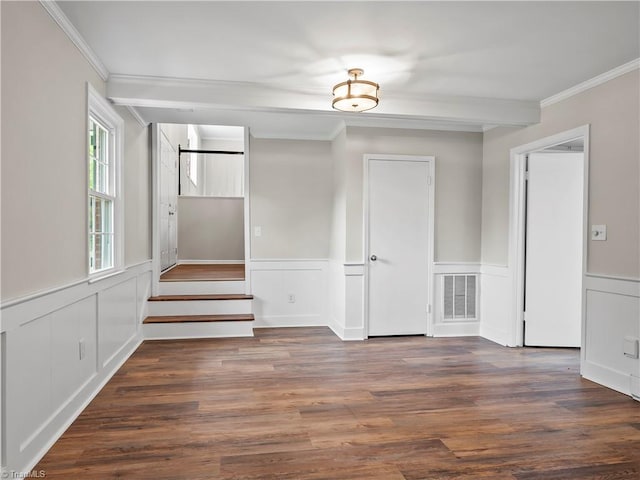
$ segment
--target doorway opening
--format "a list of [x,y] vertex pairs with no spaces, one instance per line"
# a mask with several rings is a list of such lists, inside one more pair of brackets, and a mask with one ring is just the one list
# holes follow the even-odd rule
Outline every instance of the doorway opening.
[[[248,235],[249,212],[248,185],[248,129],[240,126],[177,124],[156,124],[154,128],[156,160],[154,164],[154,229],[153,238],[155,293],[160,290],[159,281],[165,281],[181,272],[186,275],[185,280],[204,280],[232,274],[234,280],[240,276],[245,280],[248,263],[244,260],[250,257]],[[249,282],[245,281],[245,289],[249,291]]]
[[587,254],[589,129],[587,125],[514,148],[511,152],[511,183],[509,261],[513,293],[511,309],[513,319],[510,346],[584,347],[585,339],[584,316],[584,282]]

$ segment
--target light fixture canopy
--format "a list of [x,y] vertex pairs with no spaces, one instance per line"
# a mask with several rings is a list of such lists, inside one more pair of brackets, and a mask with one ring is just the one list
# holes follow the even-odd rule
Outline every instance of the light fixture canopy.
[[333,97],[332,107],[337,110],[351,112],[360,112],[372,109],[378,105],[378,94],[379,86],[376,82],[358,79],[364,72],[361,68],[348,69],[348,73],[351,78],[347,81],[336,84],[333,88]]

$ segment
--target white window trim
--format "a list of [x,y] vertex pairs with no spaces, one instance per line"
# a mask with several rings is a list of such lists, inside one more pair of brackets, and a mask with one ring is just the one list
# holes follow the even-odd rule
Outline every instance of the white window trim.
[[114,252],[113,267],[100,270],[92,273],[90,269],[89,256],[89,196],[97,193],[89,188],[89,158],[85,158],[85,174],[87,193],[85,200],[85,215],[86,247],[85,254],[87,270],[89,279],[92,280],[111,275],[124,269],[124,204],[123,171],[122,167],[124,155],[124,122],[111,105],[91,84],[87,82],[87,103],[85,137],[85,155],[89,155],[88,134],[87,134],[90,124],[90,116],[92,116],[102,124],[110,132],[111,142],[110,146],[113,153],[113,194],[115,198],[114,205]]

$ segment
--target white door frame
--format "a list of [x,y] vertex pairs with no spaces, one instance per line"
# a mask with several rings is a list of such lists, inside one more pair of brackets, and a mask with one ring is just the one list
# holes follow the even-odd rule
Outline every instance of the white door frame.
[[585,325],[585,305],[584,282],[587,269],[588,239],[588,215],[589,141],[589,124],[537,140],[527,144],[512,148],[510,152],[510,191],[509,214],[509,246],[508,261],[510,276],[511,304],[509,310],[510,325],[509,346],[515,347],[524,345],[524,318],[525,256],[526,193],[525,176],[527,154],[580,138],[584,139],[583,217],[583,251],[581,285],[582,296],[581,305],[581,366],[584,362],[586,330]]
[[250,197],[250,132],[249,127],[245,127],[244,136],[244,196],[243,200],[244,212],[244,241],[245,291],[246,294],[251,294],[251,220]]
[[[161,270],[160,221],[160,164],[161,140],[160,123],[151,123],[151,157],[152,165],[151,169],[152,187],[151,201],[152,205],[152,274],[151,291],[153,297],[159,295]],[[245,126],[244,139],[244,240],[245,262],[245,292],[250,295],[251,289],[250,265],[251,253],[251,232],[250,209],[250,162],[249,158],[250,138],[249,128]]]
[[375,154],[364,154],[363,159],[363,237],[364,243],[363,247],[364,257],[364,337],[367,338],[369,333],[369,271],[368,267],[370,254],[369,248],[369,160],[411,161],[424,162],[428,163],[429,181],[428,229],[427,260],[427,277],[429,282],[427,296],[428,313],[426,311],[426,336],[433,336],[433,310],[434,282],[433,273],[434,251],[434,233],[435,221],[434,217],[435,187],[435,156]]
[[159,295],[160,284],[159,282],[161,271],[160,265],[161,259],[160,232],[160,176],[159,172],[160,168],[160,154],[161,148],[160,144],[161,138],[160,125],[157,123],[151,123],[151,164],[152,186],[152,226],[151,230],[152,234],[152,272],[151,293],[153,297]]

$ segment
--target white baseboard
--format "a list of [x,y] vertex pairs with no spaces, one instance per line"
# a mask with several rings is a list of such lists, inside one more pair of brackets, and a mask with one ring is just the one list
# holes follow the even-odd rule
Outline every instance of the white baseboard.
[[480,336],[486,339],[503,346],[508,346],[509,340],[508,342],[509,335],[507,331],[490,326],[481,324],[479,332]]
[[341,340],[346,341],[361,341],[366,339],[363,328],[346,328],[340,325],[332,319],[331,319],[328,326]]
[[253,327],[304,327],[327,326],[327,322],[318,314],[308,314],[306,315],[273,315],[256,317]]
[[605,366],[600,365],[587,361],[582,365],[581,372],[582,376],[586,379],[607,387],[627,395],[631,395],[631,379],[630,375],[624,373]]
[[476,321],[477,322],[462,322],[440,323],[436,323],[434,326],[434,337],[448,337],[471,336],[478,336],[480,333],[480,323]]

